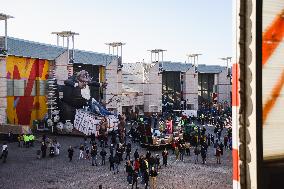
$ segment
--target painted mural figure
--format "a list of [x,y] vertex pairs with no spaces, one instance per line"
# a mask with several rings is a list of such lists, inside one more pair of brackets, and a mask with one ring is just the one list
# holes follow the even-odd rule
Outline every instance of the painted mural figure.
[[88,72],[84,70],[83,70],[72,76],[71,77],[64,81],[65,87],[64,87],[62,104],[63,116],[64,120],[71,120],[73,123],[76,112],[76,109],[81,109],[85,107],[86,108],[92,112],[101,115],[112,115],[109,111],[93,98],[91,98],[90,90],[89,86],[102,87],[106,87],[106,83],[100,83],[93,81]]

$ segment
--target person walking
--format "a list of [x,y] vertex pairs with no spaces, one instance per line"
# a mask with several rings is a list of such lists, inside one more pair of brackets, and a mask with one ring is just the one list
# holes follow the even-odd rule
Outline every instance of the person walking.
[[201,151],[202,163],[205,164],[206,162],[206,157],[207,151],[206,147],[202,145],[201,147]]
[[18,143],[18,147],[22,147],[21,142],[22,135],[18,135],[17,139]]
[[50,157],[54,157],[55,153],[55,147],[52,141],[50,144],[49,142],[49,155]]
[[45,158],[46,157],[46,153],[47,147],[45,143],[46,142],[42,142],[41,149],[42,158]]
[[134,153],[134,159],[139,159],[139,155],[138,150],[137,148]]
[[55,141],[55,145],[56,155],[59,155],[60,153],[60,147],[61,147],[59,142],[57,141]]
[[151,155],[148,162],[149,166],[148,169],[149,167],[149,172],[152,168],[153,167],[155,166],[155,158],[152,156]]
[[92,162],[92,166],[96,165],[97,167],[97,160],[96,162],[97,156],[97,148],[96,144],[94,144],[92,145],[91,154]]
[[150,178],[151,189],[156,189],[157,188],[156,183],[158,173],[157,172],[153,166],[149,174]]
[[188,141],[185,145],[186,155],[189,156],[190,156],[190,143]]
[[126,167],[127,179],[129,185],[133,184],[132,183],[132,179],[133,169],[130,161],[129,159],[126,163]]
[[74,151],[71,145],[68,150],[69,163],[70,162],[72,161],[72,159]]
[[215,153],[217,164],[221,164],[220,158],[221,154],[221,150],[219,146],[219,144],[216,149],[216,155]]
[[197,145],[194,149],[195,159],[195,165],[198,161],[198,156],[200,152],[200,151]]
[[155,163],[155,168],[157,171],[158,173],[160,168],[161,168],[160,163],[160,158],[158,154],[156,154]]
[[8,147],[7,143],[3,143],[2,148],[2,153],[0,159],[4,158],[3,159],[3,163],[6,163],[7,155],[8,157]]
[[140,171],[140,163],[138,157],[134,162],[134,171],[137,171],[138,175],[139,178],[140,176],[141,175],[139,169]]
[[110,156],[113,156],[114,148],[113,144],[111,142],[110,147]]
[[101,165],[105,165],[105,158],[107,154],[107,151],[106,153],[105,148],[102,148],[101,153],[100,151],[101,158],[102,156],[102,161]]
[[109,158],[110,167],[110,171],[114,171],[114,165],[115,161],[113,155],[111,154]]
[[185,152],[184,145],[182,144],[180,144],[179,152],[180,156],[180,160],[183,161],[184,154]]
[[132,189],[133,189],[133,186],[136,185],[136,189],[138,188],[137,185],[138,175],[137,171],[133,171],[132,178]]
[[175,151],[176,161],[178,161],[179,157],[179,151],[178,147],[175,147]]
[[120,165],[119,155],[117,154],[115,154],[114,159],[114,165],[115,171],[114,169],[114,174],[117,173],[118,175],[119,171],[119,163]]
[[82,144],[79,149],[79,160],[82,159],[84,159],[84,147]]
[[131,143],[128,143],[126,149],[126,155],[125,160],[127,160],[127,157],[129,161],[130,159],[131,147]]
[[223,152],[224,146],[222,142],[220,142],[219,146],[221,151],[221,155],[223,155]]
[[167,166],[167,161],[168,155],[168,151],[165,149],[162,153],[163,160],[163,164],[166,168]]
[[149,163],[149,161],[151,156],[151,152],[148,150],[146,153],[146,158]]
[[226,135],[224,138],[224,146],[225,150],[228,149],[228,137]]
[[143,154],[140,159],[140,170],[142,178],[141,183],[142,184],[146,183],[144,182],[145,172],[148,170],[147,163],[146,159],[143,157]]
[[172,150],[172,154],[175,154],[176,143],[174,139],[171,144]]
[[90,158],[90,150],[88,144],[85,148],[85,156],[86,154],[85,159],[89,160]]
[[144,174],[144,175],[145,189],[149,188],[148,187],[149,179],[149,174],[147,170]]

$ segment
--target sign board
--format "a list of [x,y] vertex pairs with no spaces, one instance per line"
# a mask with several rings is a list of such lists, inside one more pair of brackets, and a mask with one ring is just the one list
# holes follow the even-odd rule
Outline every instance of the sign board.
[[[102,116],[98,116],[87,111],[81,109],[77,109],[76,112],[74,123],[74,128],[79,131],[85,134],[86,135],[90,135],[93,133],[95,133],[96,137],[98,135],[100,123],[103,118]],[[112,129],[117,130],[118,120],[114,115],[111,115],[106,117],[108,122],[108,129],[107,127],[108,132],[114,130]]]

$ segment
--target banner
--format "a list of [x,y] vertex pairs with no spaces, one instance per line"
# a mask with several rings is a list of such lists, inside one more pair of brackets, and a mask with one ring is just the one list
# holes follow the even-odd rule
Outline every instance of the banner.
[[[101,120],[102,122],[103,116],[99,116],[95,115],[88,111],[86,111],[82,109],[77,109],[76,112],[74,123],[74,128],[79,131],[85,134],[86,135],[90,135],[94,132],[96,136],[98,136],[100,125]],[[106,118],[108,122],[108,126],[107,131],[109,132],[113,130],[117,130],[118,122],[119,122],[117,118],[113,115],[108,115],[110,116],[106,116]]]

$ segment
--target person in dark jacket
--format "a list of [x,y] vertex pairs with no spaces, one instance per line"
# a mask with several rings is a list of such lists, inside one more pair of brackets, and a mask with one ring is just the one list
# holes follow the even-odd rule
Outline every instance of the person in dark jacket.
[[147,151],[146,156],[147,161],[149,162],[151,156],[151,152],[149,151]]
[[148,162],[149,167],[148,167],[150,172],[151,168],[152,169],[153,166],[154,168],[155,162],[155,158],[152,156],[151,155]]
[[104,148],[103,148],[101,152],[100,153],[100,154],[102,158],[102,165],[105,165],[105,158],[107,154],[107,153]]
[[200,152],[199,148],[197,145],[194,149],[195,159],[195,165],[198,161],[198,156]]
[[70,162],[72,161],[72,159],[74,151],[71,145],[68,150],[69,163]]
[[117,173],[119,173],[119,163],[120,165],[119,155],[117,154],[115,154],[114,159],[114,168],[115,166],[114,174]]
[[142,179],[141,183],[144,184],[144,179],[145,173],[147,170],[147,165],[145,161],[146,161],[143,156],[140,158],[140,167],[142,178]]
[[110,155],[113,156],[114,148],[113,144],[111,142],[110,149]]
[[45,143],[46,142],[42,142],[41,149],[42,158],[45,158],[46,157],[46,153],[47,147]]
[[160,166],[160,158],[158,154],[157,153],[155,160],[155,168],[157,171],[158,173],[158,171],[161,167]]
[[206,163],[206,159],[207,151],[206,147],[202,145],[201,147],[201,151],[202,163],[205,164]]
[[130,142],[129,144],[128,142],[126,149],[126,155],[125,159],[126,161],[128,157],[128,160],[130,160],[131,146]]
[[183,144],[180,144],[179,147],[180,160],[183,161],[183,159],[185,152],[185,148]]
[[166,168],[167,166],[167,161],[168,155],[168,151],[165,149],[162,153],[163,160],[163,164]]
[[132,179],[133,169],[130,161],[128,160],[126,163],[126,170],[127,176],[127,180],[129,184],[132,184]]
[[224,146],[222,142],[220,142],[219,146],[221,151],[221,155],[223,155],[223,152]]
[[134,153],[134,159],[138,159],[139,157],[138,149],[136,149]]
[[110,171],[113,170],[114,172],[114,166],[115,160],[113,156],[114,155],[110,155],[109,159],[110,167]]
[[136,183],[136,189],[137,189],[137,185],[138,173],[135,171],[133,171],[132,178],[132,189],[133,189],[133,187]]
[[144,174],[144,175],[145,189],[147,189],[148,188],[149,176],[148,172],[146,171]]
[[94,163],[97,167],[97,160],[96,162],[97,156],[97,148],[96,144],[93,144],[92,147],[91,152],[92,162],[92,166],[94,166]]

